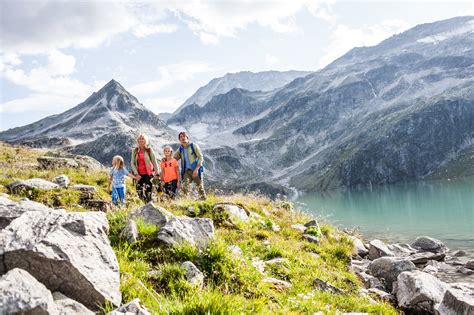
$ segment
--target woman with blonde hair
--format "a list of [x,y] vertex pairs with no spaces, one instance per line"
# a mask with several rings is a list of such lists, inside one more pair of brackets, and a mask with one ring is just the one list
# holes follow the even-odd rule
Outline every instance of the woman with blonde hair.
[[156,162],[156,158],[153,149],[150,147],[148,137],[142,133],[137,136],[137,146],[132,150],[131,163],[132,172],[135,176],[137,180],[136,187],[139,198],[146,202],[150,202],[152,195],[152,183],[151,181],[154,175],[158,174],[159,169]]

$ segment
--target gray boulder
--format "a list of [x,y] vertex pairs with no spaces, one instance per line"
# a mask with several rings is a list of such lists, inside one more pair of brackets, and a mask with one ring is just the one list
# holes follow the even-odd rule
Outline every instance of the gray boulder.
[[137,298],[128,303],[123,305],[110,313],[108,314],[111,315],[150,315],[150,313],[145,307],[141,305],[139,299]]
[[43,156],[37,158],[38,163],[40,168],[45,169],[67,168],[75,168],[79,167],[79,163],[78,163],[71,158],[52,157],[48,156]]
[[424,264],[431,260],[438,261],[444,260],[445,255],[446,254],[442,253],[424,252],[420,252],[411,255],[405,258],[416,264]]
[[441,303],[437,309],[437,313],[444,315],[469,315],[474,314],[474,286],[465,284],[454,284],[446,291],[441,302]]
[[367,256],[369,253],[368,249],[367,249],[362,241],[358,238],[354,236],[348,235],[349,239],[353,242],[356,252],[358,256],[363,257]]
[[230,223],[234,224],[244,223],[249,221],[249,218],[246,211],[242,208],[235,204],[227,203],[221,203],[214,205],[214,206],[213,210],[217,212],[224,212],[228,214]]
[[307,227],[302,224],[294,224],[290,226],[292,227],[290,228],[292,228],[299,231],[303,233],[306,231]]
[[438,240],[427,236],[421,236],[416,238],[414,242],[410,245],[413,247],[421,251],[427,251],[435,253],[446,253],[448,249],[445,244]]
[[291,283],[278,279],[270,277],[262,279],[264,280],[261,281],[268,284],[274,289],[280,291],[284,291],[290,289],[292,285],[291,284]]
[[53,292],[52,296],[58,310],[59,315],[94,315],[95,313],[90,310],[80,303],[76,301],[71,299],[59,292]]
[[19,201],[20,202],[15,202],[5,197],[0,196],[0,231],[7,226],[15,219],[25,212],[28,211],[48,211],[51,209],[46,206],[40,203],[34,202],[29,200],[25,198]]
[[126,239],[129,244],[132,244],[138,241],[139,237],[138,227],[137,226],[135,221],[131,219],[129,219],[126,226],[124,228],[121,232],[121,236],[125,239]]
[[0,274],[15,268],[20,268],[27,271],[47,287],[52,292],[58,291],[78,301],[93,310],[97,309],[97,305],[109,302],[115,305],[120,305],[121,297],[119,288],[120,282],[118,263],[107,236],[108,228],[108,222],[104,213],[98,212],[74,212],[68,213],[63,210],[51,210],[49,211],[31,211],[25,212],[0,232]]
[[448,287],[449,286],[432,275],[416,270],[414,271],[406,271],[399,274],[397,280],[397,289],[396,293],[399,305],[403,308],[411,312],[425,313],[427,312],[431,314],[435,313],[435,306],[442,301],[444,295]]
[[214,228],[213,221],[208,218],[171,217],[164,226],[159,229],[157,238],[163,243],[168,246],[172,246],[179,243],[187,242],[200,248],[205,248],[212,237],[214,236]]
[[356,273],[359,273],[366,272],[368,268],[368,266],[371,262],[370,260],[366,259],[357,260],[355,259],[351,259],[351,263],[350,266],[352,270]]
[[303,239],[309,242],[314,243],[319,245],[320,243],[320,241],[318,237],[308,234],[304,234],[302,235],[302,239]]
[[341,289],[334,286],[325,281],[318,278],[315,278],[313,282],[314,286],[320,290],[336,294],[342,294],[343,292]]
[[469,269],[474,270],[474,260],[470,260],[466,262],[465,267],[465,268]]
[[394,253],[390,250],[386,244],[379,240],[376,239],[369,242],[369,252],[368,256],[370,260],[373,260],[381,257],[388,256],[394,256]]
[[149,224],[153,224],[160,228],[164,226],[168,223],[170,219],[176,217],[172,213],[161,207],[156,206],[151,202],[143,206],[132,211],[132,212],[128,217],[132,219],[142,218],[145,222]]
[[57,184],[61,187],[65,188],[68,187],[69,183],[70,182],[68,177],[65,175],[61,175],[56,177],[53,179],[53,182]]
[[289,265],[289,260],[285,258],[280,257],[269,260],[263,262],[266,264],[264,265],[269,266],[284,266]]
[[377,278],[364,272],[362,272],[357,274],[363,283],[365,288],[368,289],[374,288],[382,290],[386,290],[386,289],[382,282]]
[[418,252],[418,250],[412,247],[408,244],[400,243],[396,243],[394,244],[388,244],[387,246],[394,255],[394,256],[401,257],[408,256],[414,254]]
[[242,249],[239,246],[235,245],[230,245],[228,248],[228,250],[232,257],[239,259],[243,258],[244,256]]
[[10,193],[14,194],[18,194],[32,189],[50,190],[58,188],[60,186],[55,183],[39,178],[34,178],[30,179],[24,180],[19,180],[11,183],[6,186]]
[[317,220],[313,219],[304,224],[304,226],[308,228],[309,227],[313,227],[311,226],[318,227],[319,229],[319,225],[317,221]]
[[380,299],[389,303],[394,304],[396,303],[396,297],[392,294],[386,292],[380,289],[376,288],[370,288],[369,287],[368,292],[376,296]]
[[80,167],[88,170],[99,171],[103,169],[103,165],[98,161],[90,156],[74,155],[69,155],[65,156],[42,156],[37,158],[38,163],[40,168],[45,169],[70,168],[78,168]]
[[50,291],[41,283],[26,271],[18,268],[16,268],[11,270],[0,278],[0,314],[59,314]]
[[204,275],[193,263],[189,261],[184,261],[181,266],[181,270],[185,272],[185,277],[188,283],[189,283],[197,287],[202,288],[202,287],[204,283]]
[[466,256],[466,252],[463,250],[457,250],[451,253],[451,255],[455,257],[462,257]]
[[76,184],[69,187],[74,190],[79,190],[79,191],[95,193],[97,190],[95,186],[80,184]]
[[384,282],[385,286],[390,293],[393,287],[393,282],[397,280],[398,275],[403,272],[406,271],[416,270],[416,266],[411,262],[402,258],[392,257],[381,257],[371,262],[368,267],[370,274]]

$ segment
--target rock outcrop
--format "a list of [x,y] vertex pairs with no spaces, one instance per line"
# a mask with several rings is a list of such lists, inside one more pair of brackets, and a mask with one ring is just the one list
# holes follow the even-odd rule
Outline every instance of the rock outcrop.
[[448,285],[431,275],[417,270],[415,271],[407,271],[399,274],[397,280],[397,289],[396,293],[399,305],[404,308],[412,312],[426,313],[427,312],[431,314],[435,313],[435,306],[442,301],[444,295],[448,287]]
[[59,314],[50,291],[41,283],[26,271],[18,268],[14,268],[0,278],[0,314],[49,314],[54,315]]
[[108,222],[104,213],[96,212],[86,212],[68,213],[63,210],[50,210],[48,211],[28,211],[23,213],[0,232],[0,275],[14,268],[20,268],[26,270],[52,292],[58,291],[82,303],[90,309],[97,309],[98,305],[107,302],[119,305],[121,300],[118,263],[107,236]]

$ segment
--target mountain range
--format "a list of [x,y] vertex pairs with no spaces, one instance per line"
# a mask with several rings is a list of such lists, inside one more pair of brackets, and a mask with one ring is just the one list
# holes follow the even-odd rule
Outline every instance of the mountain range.
[[205,149],[207,175],[216,185],[230,189],[256,189],[272,194],[292,188],[309,191],[386,184],[430,178],[474,175],[474,17],[467,16],[421,25],[385,40],[376,46],[355,48],[317,72],[305,73],[285,84],[262,87],[254,83],[249,87],[241,83],[228,85],[223,93],[217,89],[214,80],[194,94],[165,122],[148,110],[113,80],[83,103],[62,114],[49,117],[27,126],[0,132],[0,140],[24,143],[36,146],[60,146],[77,153],[88,154],[102,161],[110,161],[110,156],[134,144],[134,133],[142,131],[153,136],[155,146],[176,142],[173,129],[187,129],[195,140]]

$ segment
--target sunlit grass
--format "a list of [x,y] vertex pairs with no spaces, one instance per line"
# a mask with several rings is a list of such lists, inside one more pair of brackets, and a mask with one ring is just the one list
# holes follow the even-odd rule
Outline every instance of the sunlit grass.
[[[214,239],[202,251],[187,243],[178,244],[170,248],[164,247],[157,239],[159,227],[140,219],[136,220],[140,236],[138,242],[129,245],[121,234],[132,211],[143,204],[136,196],[132,183],[127,181],[127,205],[123,208],[115,208],[107,214],[109,225],[109,238],[118,260],[121,276],[120,287],[124,303],[137,298],[154,314],[264,314],[311,313],[321,311],[326,314],[335,314],[339,312],[365,312],[379,314],[397,314],[392,307],[382,302],[372,303],[368,298],[360,296],[361,283],[348,267],[354,247],[345,234],[326,223],[307,229],[306,233],[320,237],[320,245],[302,240],[300,231],[292,228],[292,224],[308,222],[311,218],[286,200],[273,201],[263,196],[252,194],[235,194],[220,196],[210,194],[206,201],[179,198],[171,201],[159,201],[155,203],[177,215],[190,214],[189,208],[193,208],[194,216],[212,218],[216,229]],[[107,189],[107,171],[94,172],[77,169],[40,170],[35,159],[46,151],[10,146],[0,143],[0,192],[7,192],[6,185],[15,180],[37,177],[50,180],[63,173],[68,176],[72,184],[94,185],[98,190],[94,197],[110,201],[110,193]],[[57,189],[49,191],[34,190],[17,195],[11,195],[12,200],[26,197],[53,207],[60,207],[70,211],[85,211],[89,210],[79,203],[80,193],[69,189]],[[258,215],[247,223],[234,226],[227,224],[228,216],[225,212],[213,210],[215,205],[223,202],[230,202]],[[180,267],[184,261],[192,261],[204,275],[203,289],[188,284]],[[312,284],[317,277],[341,289],[343,294],[333,294],[320,291]],[[279,292],[261,280],[271,277],[290,282],[291,288]],[[266,265],[262,274],[253,265],[254,261],[267,261],[276,258],[284,258],[283,262],[272,265]],[[242,255],[233,254],[229,249],[230,245],[238,246],[242,251]],[[102,312],[112,311],[111,305],[104,305]],[[278,224],[280,231],[274,231],[273,226]]]

